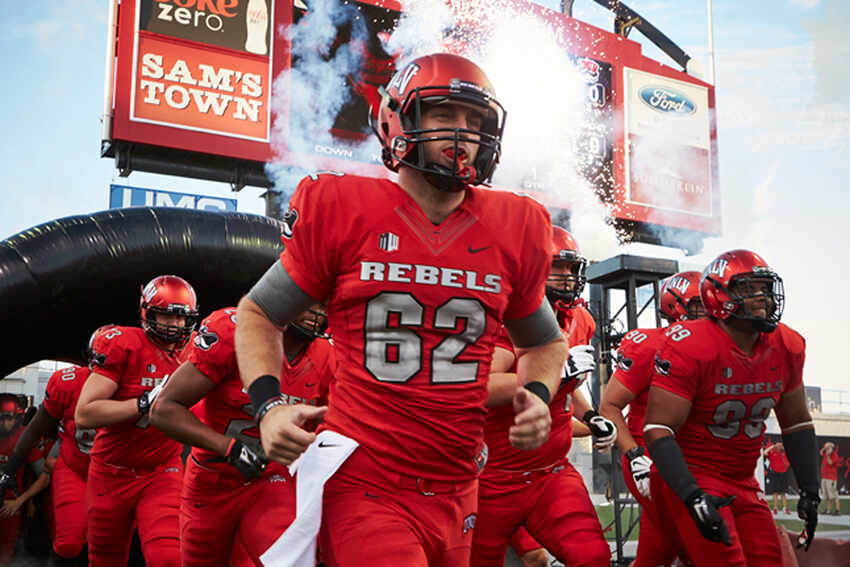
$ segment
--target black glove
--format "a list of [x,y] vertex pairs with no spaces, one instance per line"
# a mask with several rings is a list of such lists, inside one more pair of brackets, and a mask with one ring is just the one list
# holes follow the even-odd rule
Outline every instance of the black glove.
[[812,493],[802,489],[797,506],[798,517],[805,522],[805,527],[798,537],[797,548],[804,547],[804,551],[808,551],[814,536],[818,521],[818,507],[820,499],[817,493]]
[[146,416],[149,412],[152,402],[149,397],[149,393],[144,391],[137,400],[137,410],[141,416]]
[[268,461],[257,454],[248,446],[238,439],[234,438],[230,444],[225,458],[227,462],[239,471],[246,480],[253,480],[259,477],[265,469]]
[[4,499],[7,490],[17,493],[17,489],[15,476],[11,475],[6,472],[0,472],[0,500]]
[[730,547],[731,541],[727,526],[717,510],[728,505],[734,500],[735,496],[718,497],[705,493],[701,490],[696,490],[685,502],[687,508],[702,535],[710,541],[723,543]]
[[607,450],[615,443],[618,436],[618,431],[616,425],[610,420],[598,414],[597,410],[588,410],[581,419],[586,424],[590,430],[592,435],[595,439],[594,446],[597,450],[603,451]]

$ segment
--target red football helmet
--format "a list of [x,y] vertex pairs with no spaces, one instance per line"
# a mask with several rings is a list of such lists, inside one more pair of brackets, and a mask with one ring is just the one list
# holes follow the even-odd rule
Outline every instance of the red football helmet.
[[[395,172],[403,165],[425,172],[435,186],[448,190],[460,190],[469,185],[476,185],[489,181],[499,160],[506,111],[497,100],[489,80],[479,67],[464,57],[446,53],[437,53],[417,58],[396,72],[386,87],[379,89],[382,98],[372,126],[382,145],[382,158],[387,168]],[[433,105],[446,102],[470,105],[481,110],[484,119],[480,130],[460,128],[422,129],[423,103]],[[478,144],[478,152],[471,166],[461,167],[456,162],[451,169],[435,163],[426,163],[424,148],[419,142],[437,141],[442,140],[453,141],[456,155],[459,142]]]
[[[181,348],[189,338],[198,321],[198,306],[195,292],[191,285],[183,279],[174,275],[162,275],[153,279],[142,288],[140,302],[140,313],[141,325],[148,336],[158,341],[173,345],[177,348]],[[184,325],[171,325],[158,322],[155,317],[155,313],[183,315],[184,319]]]
[[660,312],[662,317],[670,323],[703,317],[705,312],[700,295],[700,283],[701,273],[697,271],[684,271],[673,275],[663,281],[659,291],[660,299]]
[[587,260],[580,254],[578,246],[573,236],[566,230],[558,226],[553,226],[552,259],[553,268],[561,264],[569,267],[569,273],[557,273],[554,269],[548,276],[546,286],[546,295],[549,301],[557,308],[571,308],[580,296],[586,283],[586,274]]
[[[703,272],[700,287],[701,298],[706,310],[712,317],[723,320],[732,317],[754,321],[758,330],[765,332],[772,332],[779,323],[784,307],[784,289],[782,280],[757,253],[746,250],[733,250],[720,255],[707,266]],[[745,299],[765,296],[767,303],[767,315],[763,317],[751,314],[745,304]],[[766,283],[770,286],[766,289],[756,289],[753,284]]]
[[0,436],[5,437],[9,435],[21,425],[24,411],[16,395],[9,393],[0,393]]

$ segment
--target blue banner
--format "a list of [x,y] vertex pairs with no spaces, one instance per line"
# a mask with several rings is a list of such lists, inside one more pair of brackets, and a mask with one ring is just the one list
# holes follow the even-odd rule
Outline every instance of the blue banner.
[[109,208],[144,207],[170,207],[217,211],[237,211],[237,200],[217,197],[190,194],[159,190],[112,184],[110,186]]

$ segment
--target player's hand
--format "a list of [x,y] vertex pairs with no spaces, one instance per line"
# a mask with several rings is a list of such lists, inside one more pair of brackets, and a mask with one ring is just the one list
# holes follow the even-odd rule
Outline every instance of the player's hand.
[[304,404],[283,405],[273,407],[267,411],[260,421],[259,426],[262,447],[269,459],[287,466],[300,456],[315,439],[316,434],[303,429],[304,424],[309,421],[322,418],[327,411],[327,406],[318,407]]
[[639,493],[646,498],[650,498],[650,470],[652,465],[652,461],[643,447],[638,446],[626,453],[629,463],[629,465],[633,479]]
[[731,547],[731,541],[727,526],[717,510],[728,505],[734,500],[735,496],[718,497],[705,493],[701,490],[697,490],[690,496],[685,504],[703,537],[714,542],[721,542]]
[[253,480],[259,477],[265,469],[267,464],[266,460],[255,453],[249,446],[244,444],[241,440],[234,438],[230,443],[225,457],[228,463],[238,470],[246,480]]
[[0,498],[3,498],[7,491],[17,492],[17,488],[15,478],[16,477],[5,472],[1,472],[0,475]]
[[616,425],[610,420],[598,414],[597,410],[588,410],[581,419],[589,427],[594,438],[594,446],[597,450],[606,451],[615,443],[618,436],[618,431]]
[[522,387],[518,387],[513,397],[513,406],[515,414],[514,424],[509,428],[509,439],[512,446],[522,450],[531,450],[540,447],[548,438],[551,428],[551,416],[548,405],[537,395]]
[[156,385],[152,390],[144,392],[142,394],[137,401],[137,408],[140,415],[144,416],[148,414],[156,398],[164,387],[169,375],[166,375],[159,384]]
[[818,494],[812,494],[805,490],[801,491],[797,507],[798,517],[805,522],[805,527],[798,537],[797,548],[804,547],[804,551],[808,551],[814,537],[818,521],[818,507],[820,500]]
[[567,359],[565,364],[564,379],[569,380],[596,369],[595,350],[591,345],[577,345],[570,348]]
[[0,517],[10,517],[16,515],[19,511],[23,504],[23,502],[18,499],[14,499],[12,500],[5,500],[2,508],[0,508]]

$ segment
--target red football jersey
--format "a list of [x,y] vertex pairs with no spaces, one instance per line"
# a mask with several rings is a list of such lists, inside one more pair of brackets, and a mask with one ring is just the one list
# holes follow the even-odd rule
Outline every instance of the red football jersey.
[[[98,333],[92,345],[92,372],[100,374],[116,382],[119,386],[111,399],[122,400],[138,398],[143,392],[151,390],[175,370],[179,364],[178,356],[161,349],[151,342],[141,328],[116,326]],[[180,454],[181,445],[151,425],[147,415],[127,421],[99,428],[90,454],[92,458],[111,465],[129,468],[153,468],[166,463]]]
[[[215,311],[204,320],[187,354],[187,360],[217,385],[192,409],[199,419],[217,432],[240,439],[256,449],[260,447],[258,430],[254,422],[251,401],[244,389],[238,370],[234,344],[236,308],[228,308]],[[302,403],[324,406],[335,368],[332,346],[328,340],[316,338],[291,364],[285,357],[281,378],[282,397],[290,404]],[[225,463],[213,462],[221,457],[217,454],[197,447],[192,447],[192,455],[200,465],[237,477],[241,476],[236,469]],[[273,463],[266,469],[266,473],[288,474],[284,468]]]
[[495,340],[502,320],[525,318],[541,306],[551,257],[551,223],[545,208],[530,198],[511,193],[475,188],[468,189],[461,205],[436,227],[399,185],[389,180],[326,174],[303,179],[291,201],[287,215],[286,248],[281,257],[283,267],[299,287],[315,299],[328,298],[328,315],[340,366],[323,426],[355,439],[373,458],[390,470],[417,477],[459,481],[477,475],[476,458],[482,449],[488,374]]
[[[559,461],[570,451],[572,437],[572,393],[578,384],[575,379],[560,387],[550,403],[552,422],[549,438],[542,446],[534,450],[519,450],[510,444],[508,431],[514,423],[515,414],[512,405],[508,405],[489,408],[485,428],[485,439],[488,449],[488,467],[514,471],[525,471],[545,467]],[[559,314],[565,336],[570,347],[589,343],[595,331],[595,323],[589,311],[580,305]],[[496,346],[510,350],[514,348],[506,331],[503,328]],[[516,361],[509,371],[516,372]],[[486,476],[488,468],[482,473]]]
[[802,372],[805,356],[805,341],[799,334],[781,323],[774,332],[761,334],[751,356],[746,356],[717,324],[709,319],[674,324],[666,330],[667,339],[656,360],[652,384],[689,400],[693,404],[686,422],[678,430],[676,437],[689,465],[729,478],[747,478],[753,475],[763,442],[766,420],[782,394],[802,386]]
[[[4,469],[9,459],[20,436],[24,432],[25,427],[18,427],[12,434],[6,437],[0,437],[0,470]],[[27,464],[31,464],[43,458],[43,454],[38,448],[34,448],[28,455],[26,460]],[[22,493],[23,489],[23,479],[24,469],[22,466],[18,471],[16,477],[18,494]],[[0,494],[0,499],[10,499],[14,497],[9,490],[6,495]]]
[[43,403],[45,409],[50,416],[59,421],[59,438],[61,442],[59,449],[59,457],[76,473],[82,478],[86,478],[89,464],[89,454],[92,448],[97,429],[78,429],[74,420],[75,410],[83,385],[92,371],[87,367],[72,366],[54,372],[48,380]]
[[639,445],[644,446],[643,429],[649,390],[652,379],[655,355],[665,342],[665,334],[666,328],[638,328],[630,331],[624,335],[617,352],[615,371],[612,376],[631,392],[634,396],[628,407],[627,426],[632,436]]

